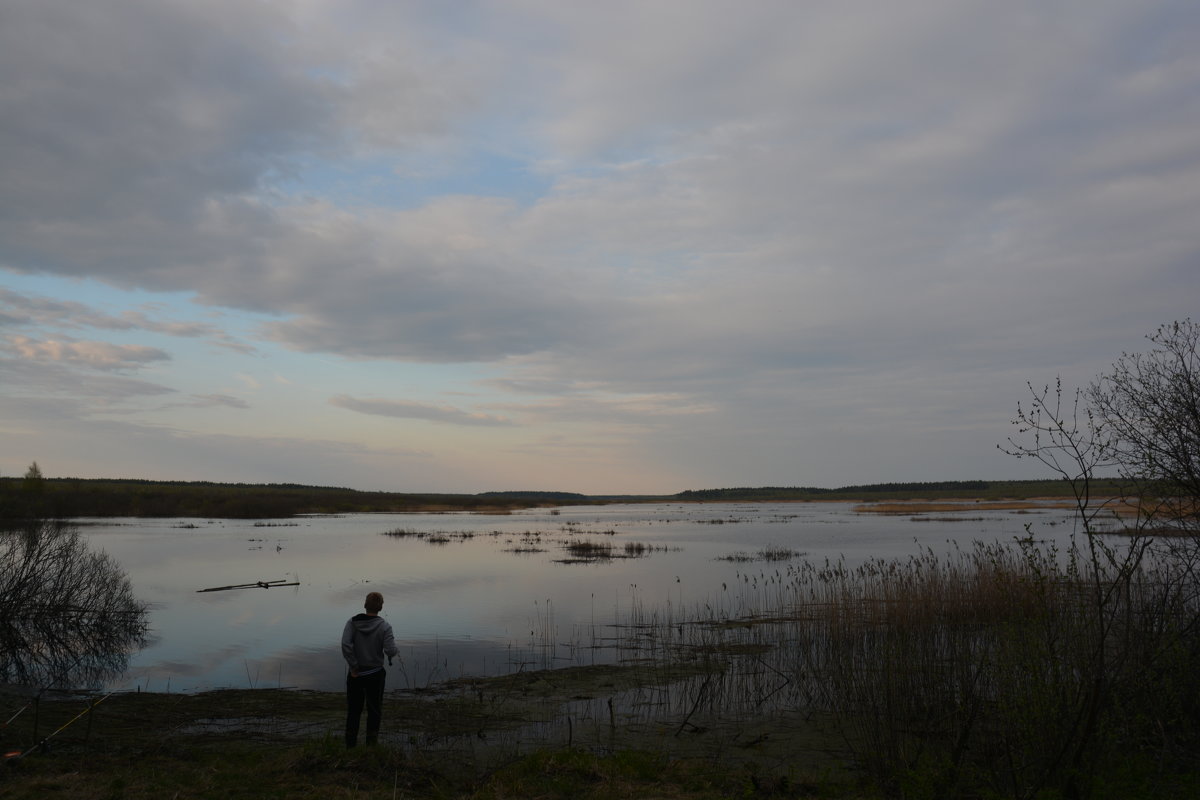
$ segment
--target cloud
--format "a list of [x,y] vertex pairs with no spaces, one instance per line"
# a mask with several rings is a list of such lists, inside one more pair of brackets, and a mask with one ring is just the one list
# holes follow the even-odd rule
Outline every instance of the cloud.
[[[1185,98],[1195,68],[1173,25],[1155,25],[1156,11],[1121,5],[1086,15],[919,2],[896,12],[767,3],[751,15],[720,4],[620,4],[616,12],[526,4],[507,13],[481,8],[500,40],[485,44],[440,19],[373,10],[372,25],[353,24],[324,5],[257,7],[231,32],[222,3],[190,8],[128,2],[115,4],[101,21],[51,2],[24,7],[10,25],[10,54],[47,85],[37,107],[18,91],[4,119],[16,148],[6,195],[25,210],[0,216],[8,264],[99,276],[119,284],[194,291],[203,302],[276,314],[264,334],[298,351],[429,362],[484,362],[537,353],[558,352],[564,371],[582,362],[614,372],[629,352],[679,365],[671,342],[704,344],[711,370],[748,369],[767,341],[844,340],[872,320],[919,321],[898,348],[962,327],[954,316],[939,324],[945,306],[971,302],[981,279],[990,302],[980,329],[1003,324],[1011,307],[1023,322],[1048,316],[1065,301],[1085,307],[1101,294],[1130,288],[1129,259],[1159,270],[1193,255],[1177,231],[1193,202],[1197,166]],[[417,158],[436,134],[465,142],[470,114],[487,110],[490,124],[539,146],[551,189],[527,207],[490,196],[442,195],[402,209],[339,207],[312,195],[284,193],[315,158],[352,163],[360,145]],[[1132,30],[1167,54],[1155,64],[1122,42]],[[524,123],[501,108],[529,109],[530,80],[546,97]],[[63,138],[64,158],[50,159],[46,131]],[[83,48],[69,46],[74,26],[93,25]],[[1064,278],[1030,290],[1046,270]],[[479,55],[488,69],[467,67],[464,54]],[[514,49],[525,25],[534,46]],[[34,49],[28,32],[51,29]],[[410,47],[387,46],[396,34]]]
[[365,414],[405,419],[416,419],[456,425],[477,426],[507,426],[514,423],[501,417],[469,412],[448,406],[435,406],[412,402],[374,399],[361,399],[339,394],[329,400],[330,405]]
[[265,336],[297,350],[400,360],[448,362],[491,361],[510,355],[534,352],[557,345],[582,326],[600,322],[605,313],[588,293],[592,282],[511,254],[507,204],[485,199],[447,199],[418,210],[352,215],[314,206],[302,212],[304,232],[293,241],[280,242],[271,257],[279,277],[270,283],[227,285],[215,290],[228,295],[224,302],[262,304],[288,313],[287,319],[265,325]]
[[0,37],[0,70],[15,78],[0,100],[0,144],[7,156],[0,167],[0,260],[14,267],[98,276],[122,285],[161,289],[186,287],[198,268],[253,279],[269,277],[258,263],[275,240],[293,233],[273,212],[280,188],[295,179],[303,161],[315,156],[352,155],[359,140],[399,142],[440,131],[458,105],[445,90],[454,70],[409,62],[400,28],[374,34],[375,45],[346,46],[342,10],[315,3],[316,17],[307,17],[304,7],[219,0],[198,5],[119,0],[84,9],[63,0],[48,0],[9,7]]
[[[5,104],[25,112],[17,119],[9,117],[3,127],[6,147],[4,178],[10,187],[0,207],[6,220],[35,220],[70,237],[101,221],[121,222],[148,212],[158,222],[184,222],[195,218],[208,198],[254,191],[263,172],[278,163],[278,153],[333,135],[323,111],[327,93],[294,73],[281,61],[284,36],[262,36],[267,26],[276,25],[281,34],[289,27],[267,4],[244,7],[223,1],[194,6],[125,0],[82,9],[69,2],[22,3],[9,10],[0,52],[5,71],[23,78]],[[224,23],[235,10],[241,23],[233,28]]]
[[220,347],[239,353],[252,354],[256,349],[251,345],[237,340],[216,325],[191,321],[163,320],[152,317],[142,311],[128,310],[116,315],[105,313],[83,303],[72,301],[61,301],[41,296],[28,295],[0,288],[0,309],[8,309],[0,314],[0,324],[31,326],[78,330],[87,328],[122,332],[141,331],[185,338],[207,338]]
[[4,397],[36,398],[36,402],[52,403],[67,398],[84,418],[119,409],[128,409],[128,403],[141,399],[171,394],[175,390],[161,384],[112,374],[98,373],[90,369],[76,369],[74,365],[48,359],[6,358],[0,357],[0,386],[5,387]]
[[685,394],[609,394],[602,392],[582,392],[530,403],[503,405],[505,409],[539,421],[585,421],[591,423],[649,423],[661,421],[665,418],[711,414],[716,409],[712,404],[701,402]]
[[3,347],[21,358],[36,361],[59,362],[90,367],[103,370],[128,370],[140,368],[151,362],[167,360],[171,357],[165,352],[156,348],[137,345],[115,345],[103,342],[68,340],[53,340],[37,341],[24,336],[14,336],[3,343]]
[[[5,432],[9,446],[5,451],[18,462],[37,458],[48,475],[80,477],[146,477],[148,464],[154,464],[158,474],[180,480],[219,480],[233,482],[278,482],[404,491],[403,486],[421,486],[424,474],[452,483],[455,470],[437,462],[429,451],[419,448],[392,446],[385,443],[367,445],[316,436],[304,437],[230,434],[188,430],[169,425],[147,423],[136,418],[96,416],[90,399],[70,397],[28,399],[0,394],[0,419],[13,427]],[[87,459],[87,452],[103,452],[103,460]]]
[[193,395],[194,402],[186,404],[193,407],[206,407],[221,406],[239,409],[247,409],[251,407],[245,400],[233,396],[222,394],[206,394],[204,395]]
[[[123,311],[0,290],[0,324],[10,331],[8,371],[22,369],[58,392],[72,382],[99,396],[150,393],[150,385],[88,383],[63,371],[168,366],[151,352],[87,345],[102,331],[200,339],[231,355],[332,356],[403,371],[408,363],[483,377],[488,413],[364,397],[378,388],[352,383],[331,404],[363,413],[464,425],[550,425],[588,443],[620,430],[630,459],[670,474],[720,469],[732,446],[772,456],[744,468],[789,471],[799,449],[835,448],[834,430],[866,449],[867,429],[911,453],[935,432],[1005,420],[1024,380],[1067,370],[1087,378],[1166,319],[1185,316],[1200,288],[1194,225],[1200,198],[1198,7],[1168,2],[982,4],[927,0],[886,7],[864,0],[825,5],[765,1],[749,9],[718,2],[479,4],[466,16],[423,5],[350,2],[168,4],[119,0],[97,7],[50,0],[15,4],[0,28],[0,150],[0,266],[25,276],[50,275],[186,295],[239,321],[254,345],[216,326],[145,306]],[[181,393],[200,401],[207,389],[189,385]],[[178,360],[172,386],[190,382]]]

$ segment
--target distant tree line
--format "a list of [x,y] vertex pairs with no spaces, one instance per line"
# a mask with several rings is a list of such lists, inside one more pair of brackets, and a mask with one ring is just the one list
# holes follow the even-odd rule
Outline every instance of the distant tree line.
[[[1069,487],[1061,479],[1027,481],[981,481],[904,482],[846,486],[837,488],[805,487],[754,487],[690,490],[674,495],[675,499],[690,501],[757,501],[911,499],[964,498],[996,499],[1001,498],[1023,498],[1043,496],[1063,496],[1069,493]],[[1109,484],[1102,480],[1096,480],[1097,489],[1118,488],[1116,482]]]
[[586,502],[591,500],[588,496],[580,493],[547,491],[492,491],[479,494],[475,497],[492,498],[502,498],[520,500],[551,501],[578,502]]
[[43,478],[39,469],[36,479],[0,477],[0,519],[104,517],[124,516],[141,517],[274,518],[305,514],[361,513],[452,510],[498,510],[591,501],[582,494],[525,492],[476,494],[395,493],[290,484],[226,484],[203,481],[198,482],[56,478]]
[[[381,492],[285,483],[265,484],[106,479],[46,478],[35,461],[23,477],[0,477],[0,519],[111,517],[277,518],[305,514],[326,514],[437,511],[499,511],[540,506],[674,501],[689,502],[776,502],[814,500],[879,500],[913,498],[1016,498],[1065,495],[1069,488],[1061,481],[958,481],[889,483],[836,488],[806,487],[753,487],[689,490],[672,495],[594,495],[549,491],[498,491],[470,494]],[[1108,488],[1103,481],[1096,481],[1097,490]]]

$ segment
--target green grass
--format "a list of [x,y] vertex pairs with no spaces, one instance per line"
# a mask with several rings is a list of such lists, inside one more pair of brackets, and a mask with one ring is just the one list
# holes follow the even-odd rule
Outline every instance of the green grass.
[[[828,735],[796,717],[785,725],[745,719],[731,726],[697,714],[688,730],[620,709],[610,716],[604,699],[699,674],[703,664],[605,665],[520,673],[489,679],[460,679],[428,692],[389,692],[380,747],[346,750],[340,741],[345,699],[340,693],[276,690],[229,690],[187,695],[136,693],[114,695],[50,740],[48,752],[35,751],[0,768],[0,798],[165,798],[352,798],[649,797],[676,798],[759,797],[864,797],[856,775],[823,750]],[[3,730],[3,749],[26,749],[86,708],[85,697],[45,698]],[[0,719],[8,719],[26,698],[0,693]],[[590,720],[579,712],[581,700],[590,696],[602,712]]]
[[825,783],[819,779],[765,776],[749,768],[718,769],[709,761],[669,759],[652,752],[628,751],[599,755],[576,749],[545,750],[515,757],[485,776],[465,775],[446,763],[432,763],[387,747],[347,751],[329,741],[270,748],[251,748],[244,742],[230,742],[219,748],[163,751],[151,756],[66,756],[26,761],[0,779],[0,793],[7,798],[128,798],[132,800],[171,798],[292,798],[298,800],[336,798],[475,798],[493,800],[504,798],[673,798],[695,800],[736,797],[783,798],[869,798],[852,786]]

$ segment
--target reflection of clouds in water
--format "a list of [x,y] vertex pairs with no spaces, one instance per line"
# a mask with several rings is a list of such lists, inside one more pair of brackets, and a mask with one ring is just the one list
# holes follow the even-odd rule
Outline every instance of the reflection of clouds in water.
[[410,574],[393,579],[363,581],[331,592],[331,597],[341,603],[346,603],[355,608],[360,608],[368,592],[376,591],[384,594],[385,604],[390,600],[408,602],[427,597],[432,592],[443,592],[449,590],[462,590],[468,587],[494,583],[495,577],[491,575],[472,574],[430,575]]
[[213,651],[209,651],[192,661],[168,659],[141,666],[123,676],[121,686],[127,688],[135,687],[145,691],[185,691],[217,688],[211,685],[199,685],[195,686],[181,685],[180,680],[203,679],[231,668],[231,661],[245,678],[245,655],[249,648],[243,644],[237,644]]
[[[481,640],[397,640],[399,655],[387,669],[387,690],[424,688],[437,683],[469,674],[491,674],[515,671],[522,666],[521,653],[514,653],[508,642]],[[262,676],[259,686],[272,689],[277,682],[284,687],[293,686],[322,691],[339,691],[344,688],[346,667],[341,655],[338,640],[341,631],[335,631],[329,646],[320,648],[298,647],[279,651],[266,657],[249,661],[249,670]]]
[[338,589],[332,590],[329,595],[333,605],[344,605],[350,608],[361,607],[368,592],[373,591],[379,591],[385,595],[385,602],[392,585],[386,583],[373,583],[360,582]]
[[237,592],[233,591],[215,592],[202,592],[197,589],[198,602],[215,606],[226,605],[237,602]]
[[[380,591],[386,599],[382,614],[402,641],[403,662],[390,671],[388,687],[418,686],[466,672],[481,674],[510,672],[536,638],[551,634],[568,649],[592,640],[595,629],[625,615],[634,601],[651,608],[669,601],[673,609],[724,598],[722,582],[734,588],[740,565],[715,559],[734,550],[753,551],[774,544],[808,552],[813,559],[851,555],[906,556],[917,544],[941,547],[951,540],[1018,534],[1029,517],[1004,516],[1003,520],[934,526],[853,514],[848,504],[755,506],[711,504],[693,509],[667,506],[564,509],[549,527],[530,515],[425,518],[408,515],[353,515],[326,521],[306,537],[300,528],[283,554],[293,560],[282,569],[265,569],[261,554],[244,552],[243,529],[231,547],[213,549],[213,534],[202,544],[162,525],[156,538],[118,526],[90,528],[110,553],[137,553],[147,571],[130,575],[136,587],[168,584],[169,592],[154,597],[154,651],[138,654],[128,675],[152,674],[154,688],[163,689],[169,670],[178,676],[170,690],[244,686],[343,689],[344,671],[337,643],[346,620],[361,610],[368,591]],[[630,541],[665,549],[646,559],[616,559],[602,567],[556,564],[557,546],[530,558],[506,552],[528,531],[542,531],[542,542],[564,537],[559,528],[593,536],[616,528],[615,549]],[[475,538],[444,547],[379,535],[391,528],[475,530]],[[194,589],[285,577],[302,583],[296,587],[196,593]],[[151,540],[174,583],[145,555]]]
[[345,684],[346,666],[341,656],[338,642],[339,630],[331,638],[331,645],[327,648],[311,648],[299,647],[279,652],[263,659],[259,659],[255,666],[260,667],[265,675],[285,687],[291,686],[326,691],[337,691],[343,689]]

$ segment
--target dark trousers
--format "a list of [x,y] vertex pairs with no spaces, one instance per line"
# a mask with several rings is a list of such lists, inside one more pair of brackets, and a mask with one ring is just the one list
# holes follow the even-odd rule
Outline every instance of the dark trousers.
[[367,713],[366,736],[366,744],[371,745],[377,742],[381,719],[386,673],[382,670],[363,677],[353,677],[347,674],[346,688],[348,708],[345,736],[346,747],[354,747],[357,743],[361,715],[365,704]]

